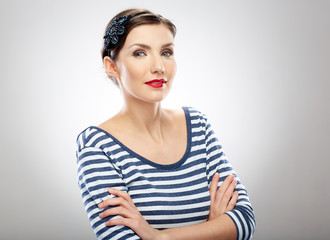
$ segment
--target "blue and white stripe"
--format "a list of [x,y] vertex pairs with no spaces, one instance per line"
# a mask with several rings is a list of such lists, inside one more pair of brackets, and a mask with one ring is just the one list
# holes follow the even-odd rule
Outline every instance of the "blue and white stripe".
[[209,185],[215,172],[220,172],[220,178],[219,187],[228,174],[234,174],[238,183],[236,189],[240,194],[235,208],[227,213],[235,223],[238,233],[238,239],[250,239],[254,233],[255,225],[254,213],[245,189],[224,154],[221,146],[204,115],[192,108],[184,107],[187,126],[187,149],[181,160],[173,164],[167,165],[162,165],[154,163],[132,151],[110,134],[97,127],[90,127],[86,129],[79,135],[77,140],[78,148],[77,153],[78,175],[78,183],[81,190],[83,202],[91,224],[98,239],[141,239],[132,230],[124,226],[105,227],[105,222],[111,218],[121,217],[114,216],[103,219],[99,218],[100,209],[96,206],[107,198],[115,197],[106,192],[109,187],[115,188],[128,192],[138,209],[151,226],[158,229],[163,229],[196,224],[206,221],[209,213],[210,200],[209,191]]

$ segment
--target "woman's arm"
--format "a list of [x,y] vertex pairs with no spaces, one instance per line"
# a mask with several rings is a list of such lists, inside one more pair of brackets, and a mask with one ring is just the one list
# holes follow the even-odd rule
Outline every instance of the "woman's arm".
[[234,175],[237,183],[235,189],[238,193],[238,199],[235,208],[225,213],[232,219],[235,224],[237,232],[237,240],[246,239],[251,239],[253,234],[255,230],[255,217],[254,212],[252,207],[245,187],[240,180],[232,167],[223,151],[222,147],[211,126],[208,122],[205,116],[203,116],[203,126],[205,123],[206,139],[206,143],[208,174],[210,180],[216,171],[220,174],[219,186],[222,182],[228,175]]
[[162,235],[160,239],[169,240],[184,240],[188,239],[193,240],[201,240],[224,239],[233,240],[237,238],[237,234],[235,225],[231,218],[227,214],[222,214],[222,215],[210,221],[209,221],[195,225],[169,229],[163,230],[161,234]]
[[93,147],[86,147],[81,144],[82,146],[78,146],[77,156],[78,174],[78,184],[81,190],[82,199],[91,225],[98,239],[118,239],[122,238],[127,239],[141,239],[131,228],[121,225],[109,227],[105,225],[106,221],[120,217],[119,215],[115,215],[104,218],[100,218],[99,215],[103,210],[98,207],[98,204],[107,199],[110,199],[116,197],[107,192],[107,188],[110,186],[115,187],[123,191],[127,191],[126,186],[115,166],[110,163],[109,159],[101,149]]
[[225,239],[236,239],[237,234],[235,225],[229,216],[225,215],[224,213],[233,209],[236,203],[238,195],[234,191],[236,184],[233,176],[228,176],[218,190],[217,189],[219,178],[219,174],[216,173],[213,178],[210,187],[211,204],[209,220],[203,223],[194,225],[169,229],[159,231],[152,228],[146,221],[135,206],[128,193],[115,189],[108,189],[109,193],[117,196],[117,198],[107,199],[98,206],[102,209],[109,206],[113,206],[113,208],[106,210],[99,215],[103,218],[113,215],[119,215],[124,217],[107,221],[105,225],[110,226],[124,225],[130,228],[139,235],[142,239],[146,240],[165,239],[163,240],[188,239],[196,240]]
[[221,185],[219,189],[217,190],[218,185],[220,177],[219,173],[215,173],[212,179],[210,186],[210,191],[211,203],[209,216],[208,221],[200,224],[189,226],[164,230],[163,230],[161,234],[162,235],[160,239],[169,240],[169,239],[178,240],[183,240],[188,239],[195,240],[228,239],[228,240],[237,238],[237,233],[236,228],[234,223],[230,217],[224,213],[233,209],[235,206],[238,196],[238,192],[234,190],[236,186],[236,181],[233,175],[229,175]]

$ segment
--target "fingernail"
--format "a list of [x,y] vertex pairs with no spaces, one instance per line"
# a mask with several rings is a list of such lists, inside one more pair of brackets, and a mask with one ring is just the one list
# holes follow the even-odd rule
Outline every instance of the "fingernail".
[[103,207],[103,202],[99,204],[98,207],[101,208]]
[[101,219],[104,215],[104,213],[100,213],[99,216]]

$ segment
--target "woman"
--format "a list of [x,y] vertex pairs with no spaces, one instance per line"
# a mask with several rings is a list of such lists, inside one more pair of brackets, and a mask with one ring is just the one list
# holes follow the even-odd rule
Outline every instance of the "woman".
[[169,20],[143,9],[130,9],[120,13],[110,21],[106,29],[102,54],[105,69],[110,78],[120,87],[124,100],[124,104],[120,112],[97,127],[89,127],[78,136],[77,143],[78,180],[83,200],[91,225],[99,239],[250,239],[255,227],[254,214],[245,189],[225,157],[221,147],[205,116],[195,109],[187,107],[177,110],[162,109],[161,103],[171,88],[176,70],[174,55],[174,40],[176,28]]

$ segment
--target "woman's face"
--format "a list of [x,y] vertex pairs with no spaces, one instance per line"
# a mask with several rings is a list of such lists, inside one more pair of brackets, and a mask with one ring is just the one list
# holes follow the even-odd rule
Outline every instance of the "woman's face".
[[171,87],[176,70],[176,63],[174,57],[174,38],[170,30],[165,26],[161,24],[152,24],[150,25],[141,25],[131,30],[127,37],[124,45],[120,51],[117,59],[115,63],[119,77],[119,83],[125,98],[137,100],[137,99],[148,102],[158,102],[164,99],[167,95]]

